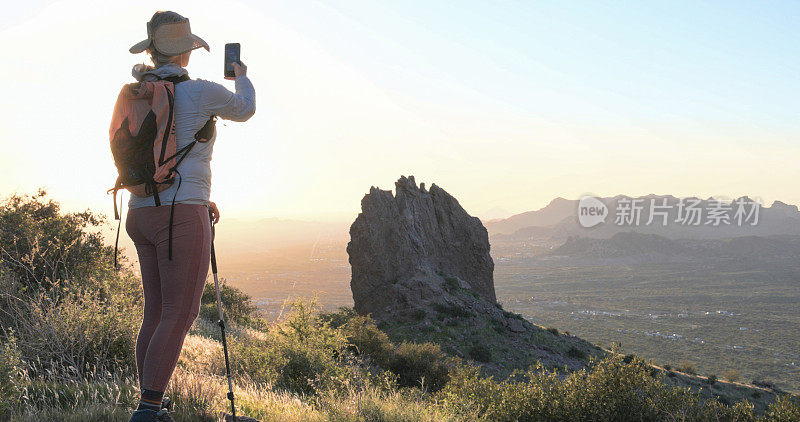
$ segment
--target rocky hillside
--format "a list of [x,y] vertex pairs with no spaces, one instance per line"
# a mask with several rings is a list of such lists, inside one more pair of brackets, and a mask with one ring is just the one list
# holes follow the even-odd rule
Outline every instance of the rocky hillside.
[[[457,200],[440,187],[432,185],[429,191],[411,176],[400,178],[395,185],[395,193],[375,187],[362,199],[362,211],[350,228],[351,239],[347,248],[352,271],[351,288],[357,313],[372,316],[393,341],[430,342],[438,343],[445,352],[479,364],[483,374],[504,378],[517,369],[526,369],[538,362],[545,367],[574,371],[589,367],[592,357],[602,357],[614,353],[568,333],[536,325],[519,315],[504,310],[496,300],[493,279],[493,264],[487,232],[479,220],[466,213]],[[660,374],[671,384],[699,392],[702,397],[734,402],[747,399],[762,411],[775,397],[775,393],[765,388],[713,380],[652,365],[649,370],[654,377]],[[618,240],[636,249],[645,245],[656,248],[662,253],[684,252],[668,239],[650,235],[625,239],[623,234]]]
[[579,338],[534,325],[519,315],[505,311],[496,301],[493,279],[494,264],[491,257],[487,232],[478,218],[470,216],[459,204],[457,200],[435,184],[428,190],[411,176],[400,178],[395,185],[395,193],[373,187],[362,200],[362,211],[350,228],[351,239],[347,248],[352,271],[351,287],[356,311],[361,314],[370,314],[396,340],[435,341],[452,354],[482,363],[489,373],[506,374],[515,368],[524,368],[538,361],[552,367],[578,369],[584,367],[590,355],[601,353],[601,349]]

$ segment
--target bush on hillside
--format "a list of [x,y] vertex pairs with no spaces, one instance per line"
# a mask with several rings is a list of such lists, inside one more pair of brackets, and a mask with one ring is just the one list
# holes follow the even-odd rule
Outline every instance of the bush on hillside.
[[[449,378],[449,361],[438,345],[427,343],[418,344],[405,342],[398,345],[393,344],[385,332],[380,330],[370,317],[358,315],[346,308],[340,308],[340,313],[346,316],[347,321],[342,327],[348,342],[348,348],[358,356],[365,358],[383,370],[388,370],[397,376],[397,383],[404,387],[422,387],[428,391],[436,391],[442,388]],[[339,319],[328,314],[325,318],[332,319]]]
[[424,319],[427,313],[424,309],[417,309],[412,312],[412,318],[417,321],[420,321]]
[[490,349],[485,345],[480,343],[476,343],[471,346],[468,350],[468,355],[473,359],[477,361],[486,363],[492,361],[492,354]]
[[452,292],[456,291],[461,288],[460,283],[457,277],[449,275],[445,275],[444,277],[446,289],[450,292]]
[[683,361],[678,365],[677,370],[678,370],[687,374],[693,375],[697,375],[697,370],[694,363],[687,361]]
[[113,248],[103,244],[102,236],[94,230],[103,223],[104,218],[89,212],[61,214],[59,203],[46,198],[46,193],[41,190],[33,196],[13,195],[0,204],[0,338],[8,337],[13,333],[22,360],[30,370],[62,374],[66,371],[82,376],[104,370],[135,372],[133,362],[133,346],[141,317],[141,285],[126,265],[117,273],[113,267]]
[[61,214],[59,203],[47,198],[46,192],[41,189],[35,195],[12,195],[0,204],[0,262],[7,272],[29,289],[48,288],[62,280],[70,280],[71,285],[98,286],[98,281],[113,275],[113,247],[104,245],[102,236],[96,229],[105,222],[105,217],[88,211]]
[[437,344],[429,343],[420,344],[403,342],[394,349],[387,362],[382,366],[398,376],[398,385],[408,387],[421,387],[426,391],[438,391],[448,383],[450,370],[445,356]]
[[468,310],[461,307],[461,306],[449,304],[435,303],[433,307],[436,312],[445,317],[460,318],[469,318],[477,316],[474,311]]
[[[4,330],[14,333],[21,356],[35,372],[47,372],[62,373],[66,370],[76,375],[83,377],[105,371],[135,373],[134,346],[141,319],[140,297],[121,294],[104,295],[100,292],[65,292],[61,289],[52,289],[34,294],[15,295],[7,293],[0,294],[0,322]],[[4,278],[0,284],[0,289],[5,292],[17,290],[12,279]]]
[[353,314],[341,327],[348,342],[348,348],[357,355],[366,357],[379,364],[385,364],[390,358],[390,356],[393,352],[393,345],[385,332],[381,331],[370,317],[361,315]]
[[[221,279],[220,286],[220,299],[225,317],[227,322],[234,322],[241,325],[249,327],[262,329],[266,327],[266,323],[258,316],[258,307],[252,302],[251,297],[239,289],[235,287],[230,286]],[[201,299],[200,317],[216,322],[219,318],[219,314],[216,297],[216,288],[214,282],[212,281],[205,284]]]
[[[705,401],[690,391],[666,385],[660,377],[652,378],[648,364],[636,358],[626,365],[619,356],[610,355],[599,360],[592,358],[590,368],[564,375],[555,370],[548,370],[540,364],[531,366],[527,371],[516,371],[508,380],[502,381],[482,377],[476,365],[457,365],[447,386],[435,396],[448,410],[465,418],[493,420],[545,421],[562,420],[624,421],[647,420],[751,420],[755,419],[752,406],[746,403],[737,403],[729,407],[713,400]],[[781,414],[789,414],[796,408],[786,404],[787,409],[780,409]]]
[[723,377],[728,381],[733,382],[737,382],[742,379],[741,372],[735,369],[730,369],[723,372]]
[[[566,355],[571,358],[575,359],[584,360],[588,358],[588,356],[587,352],[583,350],[578,348],[573,345],[567,350]],[[626,361],[625,363],[630,363],[630,361]]]
[[800,421],[800,399],[796,396],[792,398],[788,396],[779,396],[769,407],[767,411],[764,415],[763,419],[768,421],[781,422]]
[[772,381],[761,379],[755,379],[752,381],[752,385],[759,387],[765,388],[767,389],[776,390],[776,386],[775,385]]
[[359,383],[362,373],[356,366],[347,364],[347,340],[340,331],[329,327],[319,320],[316,301],[298,300],[292,303],[291,311],[284,320],[271,328],[264,339],[255,338],[246,343],[237,344],[236,356],[241,375],[249,377],[254,381],[272,383],[276,388],[308,395],[315,395],[324,390],[333,391],[344,391],[348,385]]
[[349,322],[353,318],[358,316],[354,308],[347,306],[341,306],[334,312],[319,312],[318,317],[321,322],[335,329],[343,326]]

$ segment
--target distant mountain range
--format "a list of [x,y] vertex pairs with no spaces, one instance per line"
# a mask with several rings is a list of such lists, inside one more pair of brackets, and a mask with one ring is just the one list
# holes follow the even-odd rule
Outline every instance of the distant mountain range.
[[[596,198],[607,208],[605,221],[589,229],[580,225],[578,216],[579,200],[556,198],[544,208],[515,215],[507,218],[488,221],[484,223],[493,241],[517,241],[545,239],[555,242],[562,242],[573,236],[603,239],[610,239],[619,233],[634,232],[644,234],[653,234],[669,239],[720,239],[749,236],[800,235],[800,212],[797,206],[775,201],[770,207],[758,206],[748,197],[737,198],[730,203],[721,202],[713,199],[686,198],[682,199],[669,195],[662,196],[652,195],[633,197],[620,195],[613,197]],[[634,208],[639,211],[638,225],[633,212]]]
[[627,233],[618,233],[607,239],[569,237],[564,244],[551,252],[550,256],[560,256],[572,258],[636,258],[640,260],[663,260],[667,259],[694,260],[735,259],[753,259],[771,261],[789,259],[800,259],[800,236],[791,236],[787,235],[766,237],[756,236],[746,236],[727,239],[687,239],[673,240],[658,235],[631,232]]

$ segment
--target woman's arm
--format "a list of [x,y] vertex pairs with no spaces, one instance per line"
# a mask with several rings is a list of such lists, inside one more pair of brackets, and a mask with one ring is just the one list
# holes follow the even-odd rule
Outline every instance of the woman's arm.
[[217,83],[207,81],[201,95],[201,107],[208,112],[209,115],[215,115],[223,119],[242,122],[248,120],[255,112],[255,93],[254,88],[246,74],[246,66],[240,66],[235,63],[234,68],[236,73],[235,82],[236,93],[230,92],[227,88]]

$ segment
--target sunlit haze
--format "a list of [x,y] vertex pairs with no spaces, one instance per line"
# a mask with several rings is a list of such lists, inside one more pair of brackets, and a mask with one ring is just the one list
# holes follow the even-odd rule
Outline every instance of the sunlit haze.
[[192,30],[211,44],[211,52],[194,50],[188,68],[191,77],[218,81],[233,90],[233,81],[222,81],[223,44],[238,41],[257,94],[257,113],[249,122],[219,125],[214,157],[212,198],[225,216],[246,219],[273,217],[351,222],[371,184],[388,190],[402,173],[446,188],[473,215],[484,216],[498,207],[515,213],[542,207],[555,197],[576,198],[585,193],[600,195],[748,196],[800,204],[796,182],[800,177],[800,59],[800,4],[787,2],[646,2],[442,2],[168,1],[154,2],[28,1],[4,3],[0,26],[3,51],[0,79],[3,87],[0,194],[45,189],[68,209],[112,213],[111,199],[105,193],[117,177],[108,145],[108,127],[116,95],[135,63],[148,61],[145,54],[131,55],[127,48],[146,37],[145,23],[156,10],[173,10],[191,19]]

